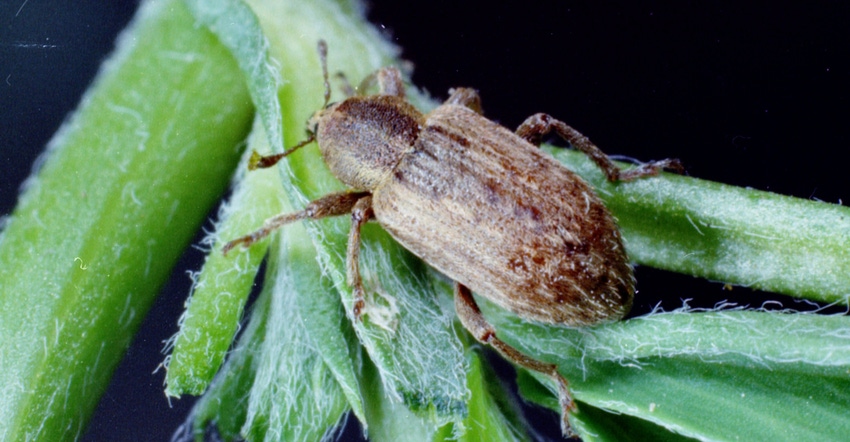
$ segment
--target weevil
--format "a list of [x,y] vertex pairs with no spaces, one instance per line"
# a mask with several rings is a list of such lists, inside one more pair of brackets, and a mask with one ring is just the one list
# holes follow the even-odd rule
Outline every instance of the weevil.
[[656,174],[664,168],[681,169],[677,160],[663,160],[622,171],[596,145],[570,126],[543,113],[530,116],[514,133],[483,116],[478,92],[469,88],[453,88],[447,101],[426,115],[407,102],[401,73],[393,67],[382,68],[365,80],[364,84],[378,82],[379,94],[349,97],[331,105],[325,42],[318,43],[324,79],[325,105],[308,120],[308,139],[280,154],[262,157],[255,153],[250,167],[270,167],[295,150],[316,141],[328,168],[352,190],[327,195],[308,204],[304,210],[269,218],[261,229],[225,244],[224,253],[241,244],[246,247],[292,221],[351,214],[347,253],[347,279],[354,296],[353,316],[358,320],[366,303],[359,269],[360,227],[374,219],[403,246],[454,281],[455,308],[462,324],[481,343],[488,344],[517,365],[551,376],[558,389],[563,434],[572,434],[567,415],[574,408],[567,382],[554,365],[531,358],[499,339],[471,296],[474,292],[525,319],[567,326],[586,326],[620,319],[630,310],[636,284],[615,219],[586,182],[538,148],[542,137],[553,132],[590,157],[612,181],[623,181]]

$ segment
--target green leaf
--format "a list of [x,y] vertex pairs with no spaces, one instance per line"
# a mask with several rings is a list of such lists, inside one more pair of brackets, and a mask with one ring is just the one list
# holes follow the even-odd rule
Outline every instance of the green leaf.
[[387,390],[379,372],[371,361],[365,360],[361,372],[364,389],[364,399],[366,407],[366,418],[370,425],[368,434],[369,440],[376,442],[431,442],[438,429],[435,423],[416,415],[403,404],[392,398],[392,392]]
[[467,379],[467,385],[471,392],[467,417],[461,422],[450,423],[438,429],[431,421],[424,419],[390,398],[381,384],[373,365],[369,364],[363,367],[362,374],[364,382],[368,421],[373,423],[368,432],[369,440],[375,441],[412,442],[421,441],[425,442],[455,440],[464,442],[483,441],[516,441],[531,440],[525,430],[527,423],[523,421],[517,405],[510,400],[504,386],[482,359],[478,351],[473,348],[467,352],[470,360],[470,368]]
[[195,404],[188,420],[192,425],[185,429],[195,434],[197,440],[202,440],[207,426],[214,424],[219,435],[226,441],[239,440],[247,416],[250,394],[257,370],[257,359],[262,348],[271,300],[270,288],[265,288],[251,309],[252,319],[240,337],[238,345],[234,347],[220,373],[213,381],[206,392]]
[[[633,441],[691,441],[691,438],[673,433],[662,427],[645,420],[628,415],[614,412],[609,412],[577,401],[578,412],[571,415],[571,422],[576,432],[582,435],[582,439],[586,442],[605,441],[618,441],[622,442]],[[554,411],[558,408],[557,401],[552,395],[549,389],[542,384],[525,370],[519,370],[517,374],[517,381],[521,395],[528,400],[540,404],[545,404]]]
[[[316,415],[315,410],[333,411],[326,404],[337,404],[336,396],[346,399],[359,418],[365,416],[350,349],[353,344],[353,334],[342,311],[338,296],[317,265],[315,249],[299,224],[280,232],[287,244],[273,248],[283,255],[269,262],[269,273],[278,276],[267,278],[259,307],[253,309],[247,331],[203,399],[195,414],[195,426],[202,429],[207,422],[214,422],[225,437],[234,438],[245,424],[248,406],[251,410],[248,432],[258,439],[286,433],[288,440],[297,439],[310,440],[321,435],[338,421],[341,411],[327,415]],[[252,266],[241,263],[234,268],[231,258],[242,259],[242,255],[235,253],[226,259],[218,252],[221,246],[220,236],[201,273],[200,281],[210,280],[210,285],[197,285],[185,317],[196,318],[192,323],[184,319],[169,365],[169,373],[175,380],[190,379],[198,370],[211,370],[210,377],[218,367],[203,357],[211,342],[229,345],[235,331],[234,327],[224,327],[222,316],[239,323],[233,302],[243,303],[250,287],[242,288],[243,297],[234,301],[232,273],[248,274],[253,279]],[[277,174],[270,170],[247,174],[235,191],[230,204],[221,212],[226,218],[224,225],[233,237],[245,232],[244,216],[265,211],[262,199],[277,194],[277,201],[265,201],[282,211],[292,211],[278,188],[268,189],[269,185],[277,182]],[[248,148],[258,149],[269,148],[262,127],[256,124]],[[316,379],[325,384],[330,375],[337,381],[322,388],[304,384],[306,379]],[[267,251],[259,243],[244,254],[245,259],[251,258],[256,250]],[[177,360],[188,361],[186,354],[197,356],[188,363],[176,365]],[[227,401],[239,403],[238,409],[233,411]],[[214,273],[223,266],[231,273]],[[183,339],[186,335],[202,337],[196,340]],[[226,347],[214,353],[222,357]],[[272,326],[265,325],[273,314]],[[315,400],[315,406],[305,405]]]
[[[296,226],[280,238],[285,242],[275,249],[281,254],[270,259],[267,283],[271,300],[263,343],[256,358],[258,367],[248,402],[248,414],[242,433],[252,440],[268,440],[309,441],[318,440],[339,421],[343,413],[348,410],[348,400],[360,401],[357,390],[346,395],[325,363],[309,327],[305,326],[304,317],[299,314],[304,298],[316,300],[331,293],[321,290],[322,286],[311,283],[317,272],[314,263],[312,244],[304,240],[298,242],[296,238],[305,238]],[[351,357],[343,361],[353,371]],[[285,260],[293,265],[282,265]],[[330,345],[325,341],[324,349]],[[341,326],[338,320],[336,328]]]
[[763,290],[829,303],[848,304],[850,280],[850,208],[833,204],[812,201],[671,174],[625,183],[608,183],[599,169],[582,154],[570,150],[548,148],[549,152],[593,184],[618,219],[630,257],[641,264]]
[[[279,193],[279,187],[276,173],[271,170],[259,170],[240,179],[228,203],[222,206],[219,217],[225,221],[218,224],[215,231],[205,242],[212,246],[202,270],[196,277],[192,293],[180,321],[180,331],[172,340],[171,353],[166,360],[166,395],[176,397],[184,393],[198,395],[203,393],[219,369],[239,327],[244,306],[254,282],[255,274],[268,248],[268,241],[261,241],[245,253],[234,253],[227,257],[220,253],[224,238],[236,238],[284,208],[284,196]],[[249,147],[260,142],[265,143],[265,133],[255,120],[254,130],[249,141]],[[245,171],[248,157],[244,154],[238,170]]]
[[486,441],[526,441],[531,439],[526,430],[528,423],[523,420],[519,405],[512,400],[504,384],[487,364],[481,352],[473,350],[468,353],[471,361],[467,381],[471,394],[468,404],[469,413],[459,432],[456,425],[446,425],[434,441],[451,440],[457,440],[463,442]]
[[[204,268],[196,278],[189,304],[180,322],[181,330],[173,339],[174,347],[167,360],[166,395],[178,397],[183,393],[202,394],[222,363],[236,332],[254,277],[267,250],[267,241],[263,241],[249,252],[227,259],[218,252],[208,255]],[[257,106],[259,118],[255,122],[252,144],[256,144],[256,137],[268,137],[275,146],[283,146],[279,100],[265,98],[275,96],[278,83],[277,74],[267,55],[267,41],[252,10],[240,0],[199,1],[185,0],[186,5],[198,23],[212,31],[230,52],[237,62],[247,84],[252,103]],[[243,158],[236,188],[229,204],[225,205],[219,215],[220,222],[215,231],[206,241],[217,252],[227,240],[241,235],[282,209],[281,195],[276,194],[278,184],[271,171],[259,171],[254,174],[244,174],[247,158]]]
[[50,142],[43,166],[29,182],[0,239],[0,440],[65,440],[79,437],[109,378],[163,282],[225,187],[239,156],[238,145],[249,131],[252,108],[244,81],[231,57],[209,32],[198,29],[180,1],[153,1],[145,3],[77,109]]
[[466,413],[467,390],[465,384],[467,367],[461,342],[457,339],[452,325],[454,310],[444,310],[437,301],[437,295],[427,277],[428,269],[375,225],[369,225],[364,230],[365,241],[361,252],[362,272],[367,293],[367,303],[362,324],[358,324],[361,341],[380,371],[384,382],[397,391],[393,395],[401,394],[406,405],[415,411],[429,413],[437,422],[444,423],[445,417],[462,418]]
[[[697,313],[682,311],[655,314],[592,328],[572,329],[528,324],[483,301],[482,308],[505,340],[533,356],[556,364],[571,383],[571,391],[576,400],[595,407],[640,418],[684,435],[709,440],[754,439],[785,440],[839,440],[850,428],[846,416],[850,401],[842,392],[850,388],[850,379],[847,375],[850,362],[850,317],[735,310]],[[553,400],[548,406],[557,408]]]
[[[315,254],[309,241],[305,241],[303,232],[294,229],[284,237],[293,242],[278,248],[284,254],[271,260],[270,269],[264,289],[253,309],[250,323],[222,370],[192,411],[193,431],[199,441],[208,424],[215,424],[217,432],[226,440],[238,440],[244,434],[252,440],[318,440],[334,428],[352,400],[349,392],[343,392],[337,380],[340,375],[330,371],[317,347],[333,346],[333,341],[327,341],[328,333],[313,335],[317,325],[308,322],[316,317],[303,314],[304,300],[318,301],[318,305],[328,305],[320,299],[327,298],[334,293],[304,280],[316,276],[316,266],[301,260]],[[349,367],[354,385],[352,360],[349,356],[343,360]],[[343,316],[341,311],[336,316],[338,329]],[[293,262],[292,266],[278,264],[278,260]],[[359,391],[354,391],[354,402],[359,403]],[[304,292],[308,287],[317,287],[312,293]],[[327,325],[327,315],[318,326]],[[338,299],[333,307],[340,310]],[[347,354],[348,343],[342,342]],[[316,310],[315,303],[309,307]]]
[[251,98],[257,109],[260,120],[271,145],[278,149],[283,147],[283,135],[280,124],[281,116],[280,104],[276,97],[278,86],[278,72],[268,56],[268,41],[260,28],[258,20],[249,6],[243,0],[213,0],[209,1],[193,0],[183,0],[199,23],[209,29],[233,55],[246,78]]

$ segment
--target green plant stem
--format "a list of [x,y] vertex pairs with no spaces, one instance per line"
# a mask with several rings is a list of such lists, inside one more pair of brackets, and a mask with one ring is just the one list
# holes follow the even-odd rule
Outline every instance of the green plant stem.
[[238,146],[247,133],[253,108],[242,76],[231,56],[209,32],[199,28],[180,1],[152,1],[143,4],[131,27],[120,37],[117,48],[76,111],[51,142],[45,164],[30,181],[0,240],[0,440],[72,440],[81,437],[84,426],[129,342],[171,269],[223,191],[239,156]]
[[848,305],[850,297],[850,207],[813,201],[666,173],[661,176],[627,183],[608,183],[596,165],[579,152],[549,147],[549,152],[594,185],[600,195],[618,219],[630,257],[640,264],[705,278],[822,302]]

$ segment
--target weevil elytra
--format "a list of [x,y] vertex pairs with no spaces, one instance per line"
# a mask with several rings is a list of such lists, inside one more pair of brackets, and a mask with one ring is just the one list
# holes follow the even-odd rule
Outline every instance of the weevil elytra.
[[530,358],[497,338],[495,330],[482,315],[472,295],[473,291],[525,319],[570,326],[582,326],[621,319],[631,307],[634,291],[634,279],[615,220],[589,185],[537,147],[542,137],[552,131],[589,156],[613,182],[657,174],[662,168],[681,168],[677,160],[664,160],[622,172],[602,151],[570,126],[542,113],[528,118],[514,133],[482,116],[478,92],[468,88],[453,89],[444,104],[424,115],[406,101],[401,75],[394,67],[382,68],[363,82],[378,82],[378,95],[352,97],[328,106],[330,91],[326,63],[326,45],[320,41],[319,48],[325,83],[325,106],[308,121],[309,138],[282,154],[264,157],[254,156],[253,167],[270,167],[291,152],[315,140],[332,173],[353,190],[334,193],[311,202],[304,210],[270,218],[259,231],[227,243],[225,253],[240,243],[246,247],[285,224],[302,219],[313,219],[350,214],[352,222],[347,249],[347,279],[354,293],[354,318],[359,318],[365,303],[359,267],[360,228],[373,218],[407,249],[455,281],[455,307],[462,323],[478,341],[492,346],[512,362],[550,376],[558,386],[564,434],[571,434],[567,414],[574,407],[566,380],[554,365]]

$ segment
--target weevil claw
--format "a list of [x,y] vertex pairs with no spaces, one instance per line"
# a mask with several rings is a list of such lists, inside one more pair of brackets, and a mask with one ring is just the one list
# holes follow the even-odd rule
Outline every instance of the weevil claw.
[[355,321],[360,321],[365,304],[365,300],[364,295],[362,288],[356,288],[353,292],[354,303],[353,306],[353,313]]

